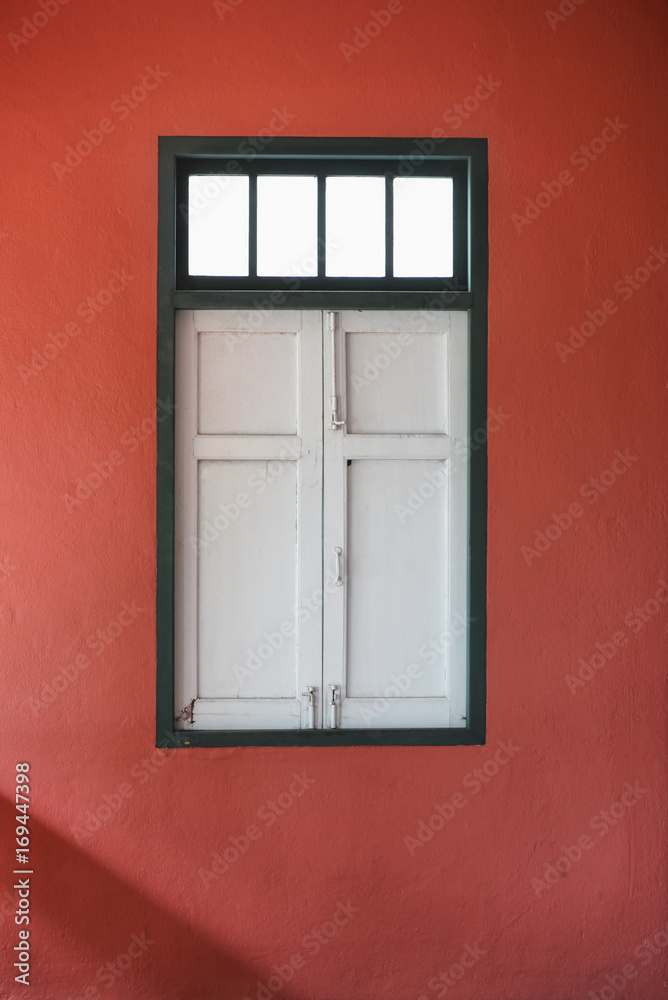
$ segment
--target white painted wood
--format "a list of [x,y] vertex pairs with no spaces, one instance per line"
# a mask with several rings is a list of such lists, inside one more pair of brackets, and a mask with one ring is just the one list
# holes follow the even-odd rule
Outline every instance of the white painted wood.
[[346,310],[339,314],[342,318],[346,333],[366,332],[371,333],[385,332],[395,334],[412,334],[429,332],[446,333],[450,330],[452,313],[444,311],[369,310]]
[[[378,696],[417,656],[420,645],[446,628],[446,504],[444,463],[400,460],[353,461],[347,469],[348,626],[346,692],[349,698]],[[420,677],[412,678],[405,691],[409,697],[445,697],[446,658],[441,654],[434,665],[423,663]],[[412,500],[419,509],[411,509]]]
[[194,438],[192,449],[196,459],[221,460],[254,460],[276,461],[295,460],[302,457],[302,444],[299,436],[239,435],[232,436],[220,435],[198,435]]
[[453,441],[446,435],[398,435],[394,434],[380,435],[345,434],[342,446],[344,459],[448,459],[452,453]]
[[449,668],[447,673],[449,698],[451,703],[451,727],[466,726],[468,694],[468,631],[471,624],[468,613],[468,559],[469,537],[468,513],[469,499],[469,445],[472,444],[468,418],[469,342],[469,313],[454,312],[450,314],[447,361],[449,393],[447,413],[447,428],[453,442],[453,454],[449,462],[448,493],[449,520],[448,527],[448,631],[446,637]]
[[[336,320],[337,386],[344,429],[328,430],[332,372],[331,340],[323,312],[250,311],[199,311],[177,314],[176,702],[181,708],[195,698],[194,729],[278,729],[307,727],[305,687],[316,688],[316,726],[329,725],[330,713],[323,712],[329,684],[337,685],[338,728],[400,728],[466,725],[467,657],[468,317],[462,313],[343,311]],[[365,385],[353,383],[354,367],[379,358],[378,343],[390,361]],[[338,547],[343,584],[336,586]]]
[[[466,428],[455,408],[466,395],[467,328],[458,325],[453,339],[452,314],[356,312],[340,313],[337,332],[339,386],[345,431],[325,432],[325,497],[324,536],[325,564],[334,544],[343,546],[345,581],[325,604],[323,685],[336,684],[340,689],[339,728],[379,728],[466,725],[456,714],[465,715],[466,665],[458,655],[463,647],[451,633],[451,614],[466,606],[465,556],[467,543],[466,504],[455,506],[459,522],[453,524],[451,470],[455,442],[445,431],[461,434]],[[390,362],[367,386],[354,382],[346,347],[352,345],[357,365],[363,356],[371,357],[379,334],[391,346],[390,332],[403,351],[385,349]],[[410,351],[414,346],[423,371],[415,376],[410,372]],[[439,424],[441,434],[417,434],[414,428],[432,428]],[[456,501],[461,500],[466,474],[460,476]],[[420,395],[420,379],[431,387]],[[457,696],[457,712],[452,711],[452,692]],[[356,425],[373,433],[355,433]],[[398,385],[391,372],[402,372]],[[329,384],[325,352],[325,386]]]
[[277,310],[273,308],[268,298],[265,309],[259,301],[258,308],[247,310],[194,310],[194,327],[200,331],[229,332],[235,335],[236,340],[231,342],[241,343],[255,331],[284,333],[297,331],[300,327],[302,313],[296,310]]
[[199,429],[201,434],[295,434],[297,421],[297,336],[294,331],[268,332],[261,328],[255,331],[239,333],[214,331],[199,332]]
[[297,645],[297,694],[301,711],[299,724],[302,729],[308,725],[308,699],[302,695],[310,685],[316,688],[315,727],[322,727],[322,609],[323,603],[322,548],[323,454],[323,421],[322,315],[316,311],[304,311],[300,316],[298,363],[299,410],[297,431],[302,441],[302,452],[297,464],[298,474],[298,501],[297,522],[298,538],[297,583],[298,597],[295,613],[298,628]]
[[[323,560],[325,600],[323,610],[323,647],[322,680],[323,690],[328,691],[330,684],[337,687],[337,716],[338,728],[350,727],[346,706],[345,669],[348,587],[348,564],[346,486],[346,460],[343,449],[347,435],[345,425],[347,414],[345,335],[340,313],[335,313],[333,331],[324,313],[322,325],[324,385],[327,396],[335,389],[340,400],[339,417],[345,424],[333,430],[327,420],[324,427],[324,446],[323,471],[325,486],[323,497]],[[339,578],[343,581],[341,585],[336,585]],[[335,340],[332,351],[332,335]],[[332,377],[336,368],[336,380]]]
[[260,698],[244,701],[235,706],[235,711],[231,713],[229,700],[212,698],[197,701],[193,729],[200,730],[222,729],[227,730],[278,730],[299,729],[301,707],[299,702],[293,699],[264,699]]
[[[296,628],[292,610],[297,600],[297,471],[295,462],[269,463],[246,461],[199,462],[199,698],[210,699],[296,698]],[[267,472],[270,465],[276,465],[274,478]]]
[[348,411],[348,432],[353,434],[428,433],[444,433],[445,426],[446,337],[427,332],[405,331],[399,334],[385,331],[382,326],[377,332],[347,332],[346,339]]
[[192,543],[197,537],[197,462],[193,456],[192,441],[197,432],[197,344],[193,311],[176,311],[175,323],[175,544],[174,548],[175,578],[174,582],[175,600],[174,654],[175,660],[174,684],[176,728],[187,728],[189,723],[181,713],[197,698],[197,548]]
[[[397,686],[395,681],[390,681],[383,689],[379,697],[369,698],[349,698],[341,714],[342,720],[338,728],[359,729],[378,729],[441,728],[449,726],[449,703],[442,698],[423,698],[407,696],[401,697],[396,696]],[[413,666],[417,669],[424,661],[414,661],[406,666]],[[393,675],[401,679],[404,675],[400,673]]]
[[[182,636],[178,667],[179,689],[194,698],[194,722],[182,722],[183,728],[298,728],[305,723],[305,707],[301,692],[309,683],[321,687],[321,605],[322,424],[321,314],[293,312],[283,314],[278,324],[274,313],[255,313],[250,331],[244,313],[212,314],[205,311],[179,315],[185,333],[179,358],[181,383],[195,401],[199,377],[200,419],[198,428],[189,404],[186,421],[177,428],[179,448],[188,458],[179,466],[187,497],[179,531],[187,524],[188,597],[181,592],[177,606],[177,626]],[[293,435],[259,433],[285,427],[286,402],[291,396]],[[285,395],[286,366],[276,362],[280,354],[289,355],[296,383]],[[218,433],[201,434],[203,426]],[[248,393],[253,397],[252,413],[248,403]]]

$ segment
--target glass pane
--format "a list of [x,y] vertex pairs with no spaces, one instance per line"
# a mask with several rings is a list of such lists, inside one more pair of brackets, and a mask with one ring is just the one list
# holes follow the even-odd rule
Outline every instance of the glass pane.
[[259,176],[257,182],[258,205],[257,210],[257,273],[261,276],[317,275],[317,177],[295,176]]
[[376,277],[385,275],[385,179],[381,177],[326,177],[326,276],[331,277]]
[[190,175],[189,180],[189,275],[235,276],[248,276],[249,270],[249,176],[213,175]]
[[399,277],[444,277],[453,275],[453,187],[451,178],[400,178],[393,181],[394,215],[394,276]]

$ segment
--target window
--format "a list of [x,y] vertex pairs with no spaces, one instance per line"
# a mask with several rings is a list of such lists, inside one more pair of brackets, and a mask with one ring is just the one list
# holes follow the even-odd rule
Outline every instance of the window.
[[283,288],[297,287],[291,279],[298,278],[300,293],[316,290],[400,291],[436,290],[468,291],[468,245],[469,169],[464,157],[427,158],[415,147],[409,157],[385,156],[381,145],[376,156],[342,155],[340,146],[318,156],[301,151],[301,156],[277,155],[289,140],[273,140],[268,155],[214,157],[178,156],[173,166],[177,206],[174,235],[176,240],[176,289],[230,291],[276,289],[277,279],[284,279]]
[[267,153],[239,157],[240,140],[161,140],[158,392],[176,400],[176,425],[158,440],[158,741],[194,745],[484,742],[485,590],[485,448],[470,449],[472,431],[485,426],[486,150],[483,140],[449,140],[441,155],[417,156],[414,140],[273,140]]

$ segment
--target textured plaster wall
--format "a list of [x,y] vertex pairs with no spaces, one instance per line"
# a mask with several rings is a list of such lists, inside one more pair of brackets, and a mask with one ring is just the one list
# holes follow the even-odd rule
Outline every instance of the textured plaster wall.
[[[664,543],[665,256],[665,9],[657,0],[566,0],[548,16],[543,2],[406,0],[373,6],[383,27],[366,29],[372,5],[354,0],[209,2],[4,0],[0,14],[3,128],[0,215],[2,324],[0,580],[3,700],[0,783],[4,803],[13,795],[14,761],[30,761],[33,786],[32,827],[31,992],[14,980],[13,808],[3,803],[0,859],[1,996],[14,998],[141,997],[145,1000],[230,1000],[278,995],[303,1000],[416,1000],[421,995],[500,1000],[574,1000],[623,994],[630,1000],[662,998],[668,964],[665,865],[666,736],[665,661],[668,614]],[[280,126],[283,135],[486,136],[490,144],[490,406],[510,416],[489,440],[489,743],[476,748],[243,749],[155,753],[154,744],[156,201],[158,134],[254,134]],[[97,471],[100,481],[88,496],[76,483]],[[67,150],[90,141],[81,162]]]

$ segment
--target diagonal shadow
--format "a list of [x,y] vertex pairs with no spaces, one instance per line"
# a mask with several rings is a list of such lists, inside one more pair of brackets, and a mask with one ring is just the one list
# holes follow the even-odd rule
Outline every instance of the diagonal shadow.
[[[31,911],[30,928],[33,951],[30,981],[34,995],[65,1000],[93,1000],[100,997],[158,996],[163,1000],[225,1000],[242,997],[259,976],[182,917],[169,912],[143,894],[141,890],[82,851],[36,819],[31,818],[30,869],[35,870],[31,880]],[[153,941],[112,984],[109,971],[102,979],[96,976],[99,969],[127,950],[134,934],[140,937],[146,931],[146,940]],[[13,804],[0,797],[0,829],[8,832],[11,849],[4,866],[8,890],[20,876],[11,876],[12,869],[24,867],[15,863],[13,831],[15,814]],[[13,953],[19,930],[5,905],[2,932],[5,961],[5,982],[14,986]],[[229,900],[220,905],[234,906]]]

